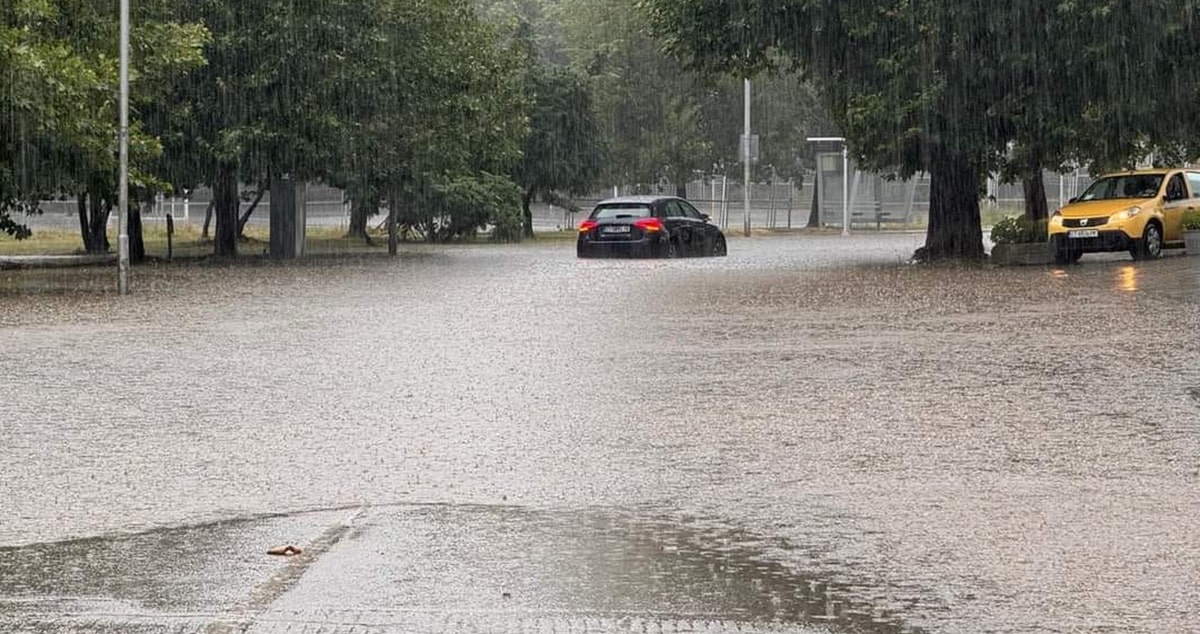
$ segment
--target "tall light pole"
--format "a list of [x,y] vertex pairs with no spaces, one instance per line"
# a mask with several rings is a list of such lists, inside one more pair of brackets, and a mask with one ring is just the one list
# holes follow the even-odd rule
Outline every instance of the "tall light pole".
[[843,163],[843,227],[842,236],[850,236],[850,218],[851,214],[849,192],[849,159],[848,146],[843,139],[842,155]]
[[751,115],[751,81],[747,78],[744,83],[745,96],[744,113],[744,138],[743,142],[744,182],[744,236],[749,237],[751,233],[751,162],[752,158]]
[[129,280],[128,189],[129,95],[129,85],[130,11],[129,0],[120,0],[120,62],[119,131],[118,223],[118,293],[125,296],[129,291]]

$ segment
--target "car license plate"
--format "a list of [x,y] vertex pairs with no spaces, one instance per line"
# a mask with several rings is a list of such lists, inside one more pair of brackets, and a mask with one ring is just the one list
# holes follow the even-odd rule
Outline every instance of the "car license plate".
[[602,233],[609,234],[627,234],[631,232],[630,226],[626,225],[618,225],[616,226],[612,226],[604,227]]
[[1068,238],[1095,238],[1099,236],[1099,231],[1094,229],[1089,229],[1087,230],[1078,230],[1068,232]]

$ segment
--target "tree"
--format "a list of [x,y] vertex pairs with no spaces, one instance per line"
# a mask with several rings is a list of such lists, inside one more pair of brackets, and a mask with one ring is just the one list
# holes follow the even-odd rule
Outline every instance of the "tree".
[[[993,61],[999,70],[993,97],[995,118],[1012,122],[1011,150],[1005,155],[1001,170],[1002,179],[1024,183],[1026,216],[1034,221],[1047,218],[1049,210],[1042,175],[1045,169],[1062,171],[1070,164],[1083,164],[1097,170],[1129,166],[1145,156],[1148,147],[1171,140],[1152,140],[1164,121],[1179,122],[1192,108],[1179,108],[1182,102],[1162,98],[1169,94],[1195,96],[1194,74],[1178,67],[1195,37],[1185,16],[1196,12],[1175,2],[1126,3],[1098,0],[1049,3],[1037,0],[1019,0],[991,8],[994,22],[1010,26],[1009,37],[1001,39]],[[1155,90],[1155,99],[1145,99],[1146,89]],[[1079,42],[1079,33],[1089,34],[1085,46]],[[1063,81],[1067,78],[1086,78],[1086,81]]]
[[735,4],[711,0],[644,0],[643,5],[671,48],[698,68],[748,74],[776,63],[777,55],[813,76],[822,90],[830,111],[845,132],[860,163],[871,169],[894,170],[904,177],[921,170],[931,173],[931,204],[928,234],[922,256],[934,259],[951,257],[976,258],[984,255],[979,217],[979,191],[984,173],[996,163],[995,138],[1008,132],[993,130],[986,103],[974,93],[983,93],[991,76],[986,67],[989,39],[981,14],[987,8],[975,3],[898,3],[886,0],[845,3],[780,3],[757,0]]
[[516,169],[516,180],[522,188],[522,206],[525,237],[534,236],[531,205],[535,195],[551,198],[560,193],[579,196],[595,185],[605,166],[606,150],[594,113],[592,99],[586,84],[571,69],[554,67],[535,58],[527,61],[525,90],[532,103],[529,132],[524,143],[521,160]]
[[702,102],[708,86],[703,78],[684,69],[671,57],[664,55],[645,27],[633,0],[561,0],[551,8],[563,28],[566,49],[573,66],[590,81],[597,117],[610,149],[610,161],[606,175],[611,182],[648,186],[667,181],[680,189],[698,172],[710,170],[717,161],[721,150],[715,147]]
[[[0,125],[0,224],[18,235],[28,234],[4,215],[11,208],[35,213],[39,199],[73,193],[78,200],[81,235],[86,251],[99,253],[109,248],[106,232],[107,220],[116,199],[117,16],[108,3],[95,0],[57,0],[51,3],[22,0],[0,11],[0,68],[12,73],[12,89],[0,97],[0,110],[10,114]],[[200,48],[207,34],[200,27],[171,20],[173,8],[167,0],[139,2],[131,39],[135,59],[131,74],[132,109],[159,98],[172,77],[201,64]],[[143,190],[156,185],[147,168],[161,148],[135,119],[130,128],[131,187]],[[131,234],[137,252],[141,234]],[[9,157],[18,157],[20,164],[9,163]],[[138,228],[135,208],[133,228]]]
[[152,121],[166,148],[163,171],[182,188],[204,183],[213,187],[215,224],[214,253],[224,256],[236,255],[241,201],[240,182],[261,185],[286,175],[298,180],[319,180],[329,172],[345,123],[337,116],[351,110],[338,86],[354,65],[372,61],[361,54],[379,3],[342,0],[319,2],[203,0],[186,4],[182,15],[206,26],[214,35],[204,50],[208,64],[178,81],[168,99],[163,99]]
[[36,213],[38,201],[56,192],[63,177],[55,157],[67,154],[61,151],[65,143],[61,130],[73,128],[62,125],[75,123],[84,113],[72,107],[73,101],[97,86],[66,42],[48,37],[48,25],[55,17],[54,6],[28,0],[20,0],[0,6],[0,75],[6,78],[0,92],[0,138],[0,230],[19,239],[30,236],[29,229],[13,218],[11,214]]
[[[408,229],[434,241],[452,239],[494,225],[517,222],[516,230],[506,225],[497,233],[519,236],[519,197],[510,197],[516,186],[495,175],[510,173],[519,156],[521,140],[527,129],[519,63],[501,49],[499,35],[485,24],[465,0],[376,0],[372,21],[357,41],[371,43],[354,52],[360,62],[348,67],[335,83],[343,97],[338,110],[342,122],[332,169],[333,181],[346,187],[365,210],[388,208],[389,250],[395,254],[400,231]],[[484,201],[491,217],[481,215],[456,202],[465,199]],[[500,209],[503,199],[515,203],[509,213]]]
[[[1026,1],[1000,5],[964,1],[923,3],[870,0],[851,3],[750,0],[736,4],[713,0],[642,0],[642,5],[670,48],[698,69],[744,73],[775,65],[812,75],[862,165],[906,176],[920,170],[931,174],[930,224],[921,256],[930,259],[983,257],[978,201],[983,175],[995,171],[1029,175],[1074,157],[1100,163],[1126,161],[1155,143],[1155,108],[1145,96],[1146,80],[1157,78],[1166,56],[1179,57],[1168,47],[1194,41],[1197,19],[1195,2],[1092,0]],[[1066,82],[1066,77],[1084,77],[1088,81]],[[1032,182],[1031,197],[1041,188]]]
[[[802,178],[805,171],[814,168],[811,146],[806,139],[815,136],[838,136],[838,128],[825,111],[812,85],[793,74],[778,72],[763,72],[752,77],[752,99],[751,106],[754,131],[760,138],[760,157],[753,167],[755,181],[770,180],[775,176],[786,179]],[[719,165],[724,168],[735,167],[740,161],[738,150],[743,128],[744,100],[743,78],[724,76],[709,77],[710,85],[705,91],[701,102],[706,126],[705,132],[712,137],[716,148]]]

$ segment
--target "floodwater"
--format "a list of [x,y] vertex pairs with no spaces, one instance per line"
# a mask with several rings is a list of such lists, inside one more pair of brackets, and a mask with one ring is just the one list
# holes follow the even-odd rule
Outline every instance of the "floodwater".
[[[34,631],[142,631],[243,631],[515,631],[1180,632],[1200,629],[1200,286],[1200,258],[1173,257],[1147,264],[1091,255],[1069,268],[912,267],[903,263],[920,235],[733,239],[728,259],[670,261],[576,261],[570,245],[412,248],[401,258],[136,268],[130,299],[113,297],[111,271],[0,272],[0,626]],[[314,546],[298,564],[261,561],[260,550],[283,538]]]

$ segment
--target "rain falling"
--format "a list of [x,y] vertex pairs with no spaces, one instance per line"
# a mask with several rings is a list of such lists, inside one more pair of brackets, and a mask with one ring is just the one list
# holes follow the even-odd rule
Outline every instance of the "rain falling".
[[1187,632],[1200,630],[1200,336],[1200,131],[1200,1],[1163,0],[0,0],[0,632],[659,632],[766,633]]

